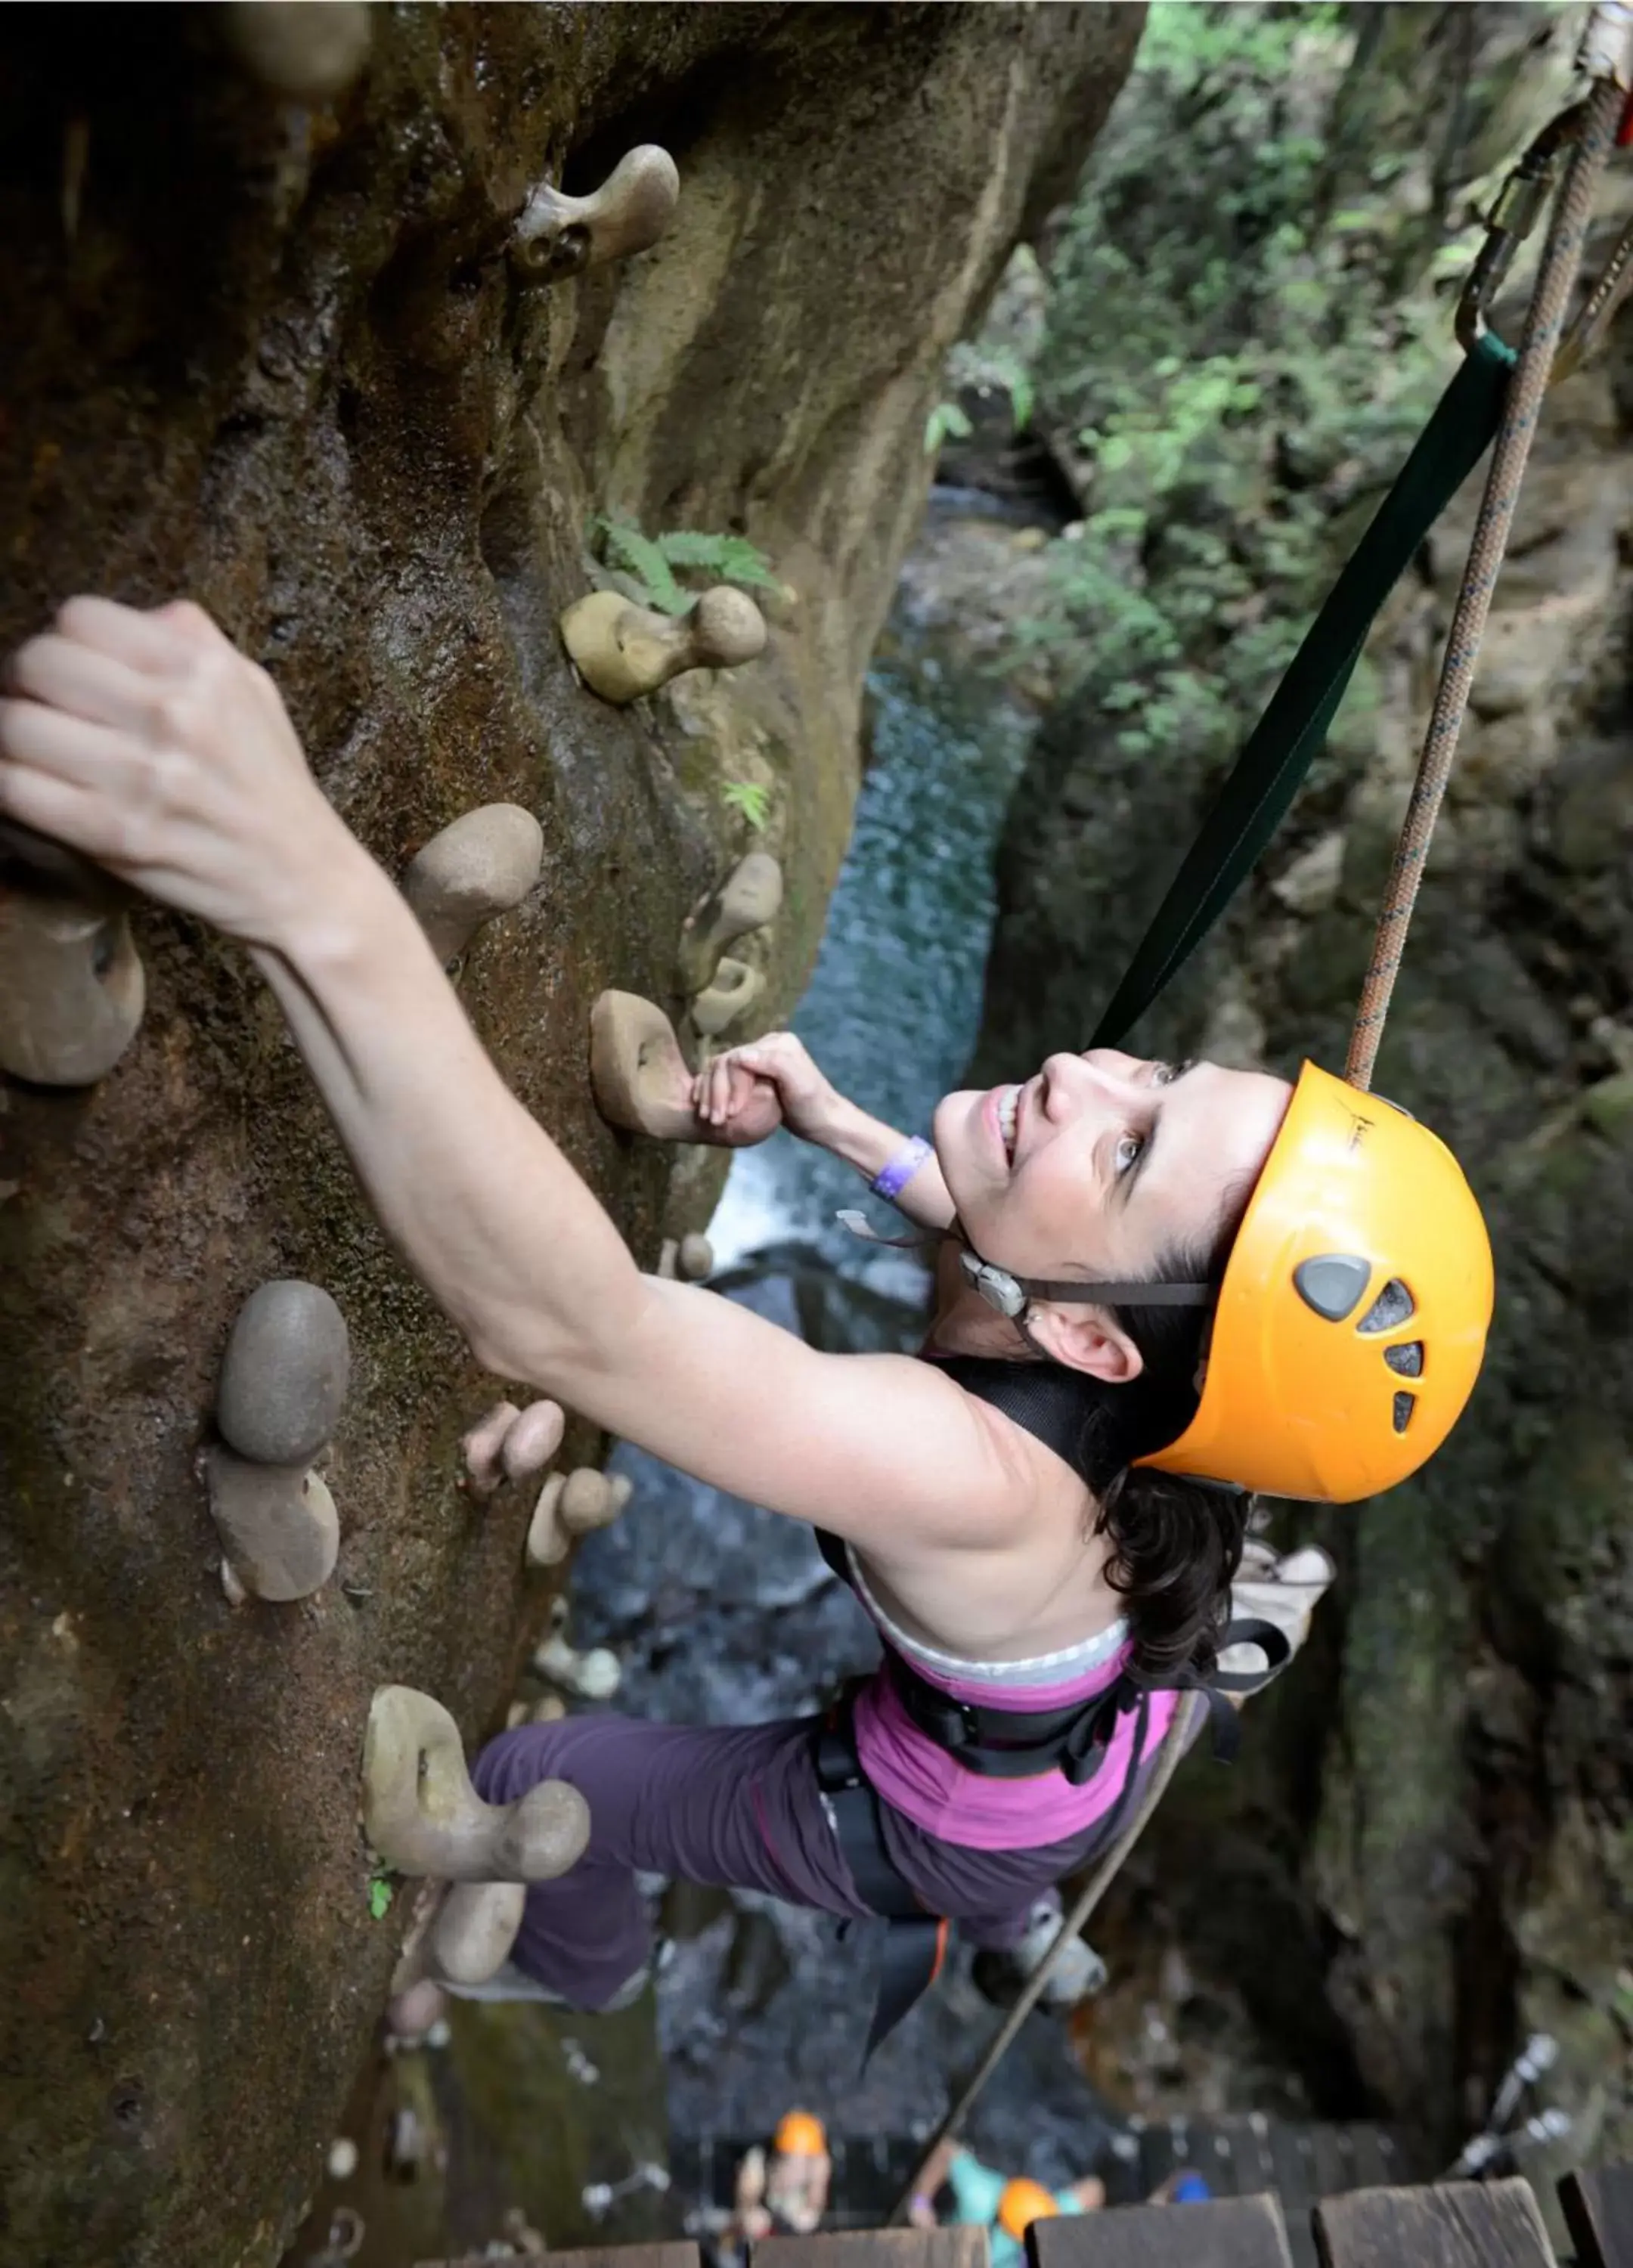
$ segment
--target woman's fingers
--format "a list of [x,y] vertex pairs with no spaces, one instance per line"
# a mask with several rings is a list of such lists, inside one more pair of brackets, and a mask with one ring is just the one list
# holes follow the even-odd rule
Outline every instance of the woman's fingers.
[[103,598],[84,595],[70,599],[57,613],[56,629],[65,638],[146,674],[172,674],[186,656],[188,643],[171,616],[178,610],[169,608],[148,613]]
[[119,857],[124,832],[119,819],[102,796],[49,774],[0,761],[0,814],[105,862]]
[[134,752],[129,735],[106,724],[87,721],[32,699],[0,699],[0,770],[16,769],[107,792],[116,776],[122,781],[128,778]]
[[30,640],[12,656],[7,669],[8,681],[16,690],[73,717],[141,734],[151,725],[156,691],[151,675],[136,672],[121,660],[62,635],[47,633]]

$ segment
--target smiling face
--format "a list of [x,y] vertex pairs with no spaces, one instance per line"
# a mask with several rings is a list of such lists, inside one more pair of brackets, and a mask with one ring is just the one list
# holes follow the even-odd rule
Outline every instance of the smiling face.
[[1149,1277],[1163,1256],[1185,1244],[1211,1249],[1228,1196],[1256,1176],[1276,1138],[1292,1093],[1287,1082],[1267,1074],[1231,1070],[1205,1062],[1175,1065],[1098,1048],[1082,1055],[1054,1054],[1024,1086],[950,1094],[937,1106],[932,1130],[938,1160],[972,1248],[982,1257],[1021,1278]]

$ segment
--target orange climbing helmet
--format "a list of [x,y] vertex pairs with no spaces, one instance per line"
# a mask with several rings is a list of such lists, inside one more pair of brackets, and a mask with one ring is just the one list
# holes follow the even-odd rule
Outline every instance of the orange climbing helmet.
[[783,2117],[774,2133],[774,2148],[779,2154],[817,2156],[824,2154],[827,2149],[825,2129],[821,2122],[813,2115],[800,2110],[792,2110]]
[[1059,2215],[1060,2207],[1055,2197],[1037,2181],[1023,2176],[1011,2179],[1005,2185],[999,2198],[997,2219],[1002,2229],[1018,2242],[1023,2239],[1027,2228],[1036,2220]]
[[1235,1239],[1217,1297],[1204,1385],[1195,1417],[1179,1440],[1138,1462],[1288,1497],[1350,1502],[1394,1485],[1416,1470],[1448,1436],[1469,1397],[1481,1366],[1493,1303],[1493,1261],[1484,1219],[1458,1163],[1440,1139],[1397,1107],[1306,1063]]

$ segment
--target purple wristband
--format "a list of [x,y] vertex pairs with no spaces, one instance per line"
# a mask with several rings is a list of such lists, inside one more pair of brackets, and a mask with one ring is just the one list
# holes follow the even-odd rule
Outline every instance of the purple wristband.
[[903,1189],[933,1155],[931,1145],[921,1137],[908,1140],[888,1161],[868,1185],[872,1193],[894,1204]]

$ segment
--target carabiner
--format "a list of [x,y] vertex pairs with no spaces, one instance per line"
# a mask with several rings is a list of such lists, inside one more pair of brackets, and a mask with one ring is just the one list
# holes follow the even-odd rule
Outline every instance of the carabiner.
[[1559,155],[1580,134],[1587,105],[1579,101],[1558,114],[1534,139],[1504,181],[1486,218],[1487,235],[1459,298],[1454,320],[1455,335],[1466,352],[1472,350],[1486,329],[1487,311],[1505,277],[1519,248],[1541,217],[1552,191]]

